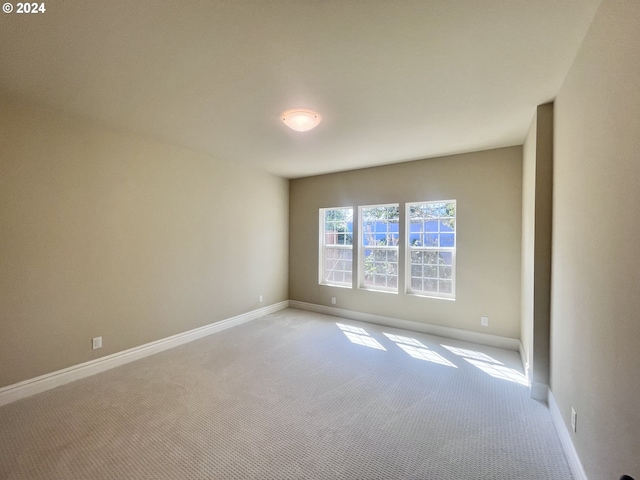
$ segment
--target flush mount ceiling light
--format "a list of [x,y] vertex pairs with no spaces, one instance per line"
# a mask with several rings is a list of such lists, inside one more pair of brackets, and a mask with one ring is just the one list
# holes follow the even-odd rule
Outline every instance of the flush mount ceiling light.
[[310,130],[316,127],[321,121],[320,115],[310,110],[302,110],[298,109],[296,110],[291,110],[283,113],[281,117],[284,124],[293,130],[302,132]]

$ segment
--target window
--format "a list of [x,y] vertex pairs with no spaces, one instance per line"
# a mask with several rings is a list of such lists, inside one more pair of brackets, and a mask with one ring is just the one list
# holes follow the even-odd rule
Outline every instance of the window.
[[365,289],[391,291],[398,292],[398,253],[399,231],[399,205],[394,205],[384,205],[360,207],[361,226],[360,231],[360,286]]
[[328,285],[348,287],[352,287],[352,254],[353,232],[353,208],[330,208],[320,210],[320,230],[321,234],[320,245],[320,254],[319,283]]
[[407,265],[407,293],[446,298],[455,298],[456,220],[456,201],[448,201],[413,203],[407,204],[407,256],[409,265]]

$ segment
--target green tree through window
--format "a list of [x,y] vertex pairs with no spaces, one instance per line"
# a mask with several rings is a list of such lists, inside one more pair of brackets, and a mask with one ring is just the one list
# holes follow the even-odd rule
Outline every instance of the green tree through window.
[[445,202],[428,202],[407,204],[408,231],[407,240],[407,246],[409,262],[409,270],[407,290],[410,293],[449,298],[454,298],[455,294],[456,221],[456,201],[447,201]]
[[322,234],[321,239],[320,262],[320,284],[352,287],[352,279],[353,209],[351,208],[320,209],[320,217]]
[[362,269],[362,287],[368,289],[394,291],[398,291],[398,254],[399,232],[399,205],[384,205],[360,207],[362,240],[361,247]]

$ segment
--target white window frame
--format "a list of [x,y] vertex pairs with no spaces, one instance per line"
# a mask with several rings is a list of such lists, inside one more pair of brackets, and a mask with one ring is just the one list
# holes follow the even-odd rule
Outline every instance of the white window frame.
[[[358,211],[359,224],[358,225],[358,287],[362,290],[395,293],[399,293],[400,271],[400,254],[399,247],[402,240],[401,218],[400,217],[401,212],[399,203],[392,203],[388,204],[382,204],[359,206]],[[364,219],[363,210],[371,208],[385,208],[387,207],[394,207],[398,209],[398,239],[396,245],[373,246],[364,244],[364,238],[367,233],[364,227]],[[397,278],[395,287],[365,285],[365,268],[366,264],[365,257],[366,250],[381,251],[395,251],[397,260],[396,273]]]
[[[334,243],[327,243],[327,233],[325,229],[326,225],[326,213],[330,211],[343,210],[351,210],[351,220],[353,226],[353,219],[354,207],[334,207],[332,208],[319,208],[319,231],[320,235],[319,242],[319,251],[318,280],[319,284],[335,287],[348,288],[352,288],[354,276],[353,273],[353,264],[354,260],[353,255],[353,230],[351,233],[351,245]],[[339,261],[351,261],[351,271],[344,269],[342,271],[351,275],[351,280],[348,282],[339,282],[328,280],[326,267],[327,253],[327,249],[350,252],[351,259],[340,259]]]
[[[406,248],[405,271],[405,290],[407,294],[425,297],[445,299],[450,299],[454,300],[456,296],[456,261],[457,239],[457,204],[456,200],[437,200],[433,201],[410,202],[406,204],[405,219],[405,244]],[[431,246],[411,246],[411,221],[410,210],[412,206],[430,204],[448,204],[453,203],[455,207],[455,217],[454,215],[455,227],[453,231],[444,233],[453,233],[454,242],[453,247]],[[451,270],[451,278],[446,280],[451,280],[451,292],[436,292],[412,289],[412,278],[419,278],[412,275],[412,253],[417,251],[422,252],[446,252],[451,253],[452,257]],[[440,276],[440,268],[445,267],[438,264],[438,276],[428,278],[437,280],[439,287],[442,279]],[[450,217],[434,217],[438,219],[438,231],[433,233],[442,233],[440,230],[441,226],[440,219]],[[424,281],[424,274],[420,278]],[[440,242],[440,237],[438,234],[438,242]]]

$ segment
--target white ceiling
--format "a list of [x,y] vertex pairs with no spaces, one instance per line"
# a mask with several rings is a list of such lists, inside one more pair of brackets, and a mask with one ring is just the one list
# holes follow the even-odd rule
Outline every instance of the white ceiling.
[[[203,152],[215,158],[242,163],[289,178],[518,144],[522,144],[536,106],[554,99],[601,0],[246,0],[200,1],[46,0],[46,14],[0,14],[0,90],[119,129],[124,129]],[[317,129],[300,134],[287,129],[278,117],[282,111],[299,107],[314,109],[324,118]]]

